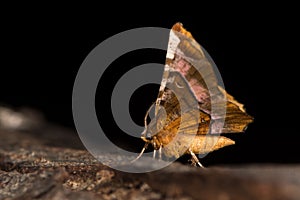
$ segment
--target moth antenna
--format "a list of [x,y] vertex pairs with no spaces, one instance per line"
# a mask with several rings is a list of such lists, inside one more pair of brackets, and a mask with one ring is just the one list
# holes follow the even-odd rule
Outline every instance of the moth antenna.
[[130,162],[132,163],[136,162],[142,155],[147,147],[148,145],[148,143],[146,143],[138,156],[133,160]]
[[200,166],[198,167],[205,168],[200,162],[196,155],[191,151],[190,152],[190,153],[195,162]]

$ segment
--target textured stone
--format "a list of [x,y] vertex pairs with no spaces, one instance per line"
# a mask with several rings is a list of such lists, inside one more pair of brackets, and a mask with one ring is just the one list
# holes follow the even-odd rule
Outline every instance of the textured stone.
[[[84,149],[74,131],[42,121],[40,127],[35,123],[34,127],[24,130],[16,128],[12,129],[0,128],[0,199],[24,200],[35,199],[44,199],[48,200],[69,199],[87,200],[94,199],[154,199],[175,199],[188,200],[192,199],[243,200],[262,199],[266,200],[287,199],[300,199],[300,165],[248,165],[208,167],[204,169],[176,163],[158,171],[148,173],[136,174],[124,173],[110,168],[101,164]],[[144,165],[153,165],[153,159],[145,160]],[[101,155],[108,158],[112,155]]]

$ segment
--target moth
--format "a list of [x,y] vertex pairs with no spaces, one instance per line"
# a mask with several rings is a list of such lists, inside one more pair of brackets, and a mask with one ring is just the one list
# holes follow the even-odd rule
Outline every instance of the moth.
[[[210,62],[204,53],[202,48],[193,37],[191,33],[186,30],[181,23],[176,23],[171,29],[170,34],[165,66],[160,88],[156,102],[150,107],[145,116],[145,129],[140,138],[145,141],[145,145],[139,155],[133,162],[140,158],[149,145],[152,145],[154,150],[153,158],[158,150],[160,160],[163,152],[166,157],[173,157],[177,158],[184,154],[190,154],[192,162],[196,165],[203,167],[196,154],[205,154],[229,145],[236,144],[233,140],[219,135],[225,133],[237,133],[244,132],[247,127],[254,119],[246,113],[243,105],[237,101],[222,88],[219,84]],[[147,123],[147,117],[150,111],[155,106],[155,116],[148,125]]]

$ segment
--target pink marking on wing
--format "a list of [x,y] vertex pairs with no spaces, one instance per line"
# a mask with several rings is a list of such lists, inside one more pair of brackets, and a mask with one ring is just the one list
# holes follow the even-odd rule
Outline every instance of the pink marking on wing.
[[196,84],[200,85],[199,84],[198,82],[197,79],[193,78],[192,78],[191,78],[189,82],[190,86],[192,86]]
[[201,102],[202,102],[210,96],[207,95],[207,91],[206,88],[204,88],[200,85],[196,79],[192,78],[189,82],[189,84],[198,101]]
[[191,65],[184,60],[182,59],[178,60],[178,61],[175,66],[175,70],[179,72],[184,76],[186,76],[187,75],[189,70],[191,67]]
[[[194,94],[196,98],[199,102],[205,102],[206,99],[210,97],[209,96],[207,89],[200,83],[198,82],[200,81],[194,78],[188,78],[191,80],[187,80],[190,88]],[[189,70],[193,67],[187,61],[182,58],[178,57],[176,57],[175,61],[174,59],[174,64],[172,65],[173,69],[177,71],[186,78],[188,77],[188,74]]]
[[182,59],[178,60],[177,63],[176,68],[179,69],[183,68],[183,66],[184,66],[186,62]]

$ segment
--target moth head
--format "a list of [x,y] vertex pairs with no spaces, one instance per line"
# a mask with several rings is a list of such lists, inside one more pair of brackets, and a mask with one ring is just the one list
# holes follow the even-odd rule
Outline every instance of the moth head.
[[142,133],[141,135],[141,139],[147,143],[151,143],[152,137],[151,131],[150,133],[147,129],[146,127],[145,129]]

